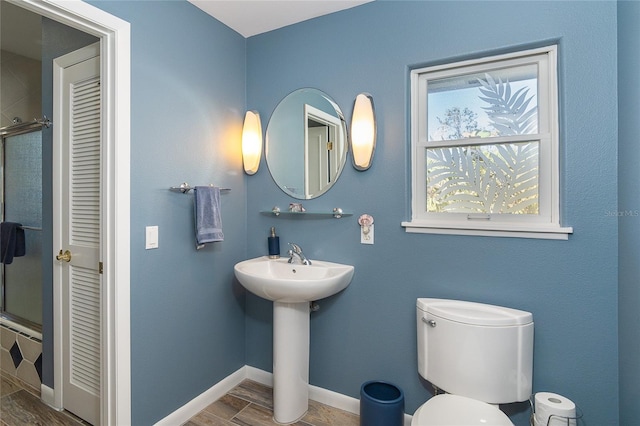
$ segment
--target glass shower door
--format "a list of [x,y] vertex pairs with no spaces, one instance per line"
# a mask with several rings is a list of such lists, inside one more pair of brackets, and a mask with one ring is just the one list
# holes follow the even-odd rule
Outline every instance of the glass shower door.
[[42,321],[42,158],[42,143],[41,130],[29,133],[5,137],[3,141],[3,221],[21,223],[25,229],[26,255],[22,257],[15,257],[11,264],[3,265],[2,283],[3,289],[2,306],[5,313],[41,325]]

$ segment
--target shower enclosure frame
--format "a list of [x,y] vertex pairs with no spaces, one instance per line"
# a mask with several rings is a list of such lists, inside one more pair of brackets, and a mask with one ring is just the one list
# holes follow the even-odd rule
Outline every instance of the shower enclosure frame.
[[[30,122],[18,122],[14,124],[0,128],[0,142],[1,146],[0,159],[0,164],[2,168],[0,175],[0,222],[4,221],[6,204],[5,199],[6,189],[5,185],[6,155],[5,145],[6,139],[12,137],[34,132],[40,131],[51,126],[51,121],[45,116],[41,119],[35,119]],[[6,319],[40,333],[42,332],[42,325],[13,313],[6,311],[6,280],[5,265],[1,263],[0,268],[1,281],[0,279],[0,316]],[[23,226],[24,229],[30,231],[42,231],[42,227]],[[42,293],[42,285],[40,285],[40,290]]]

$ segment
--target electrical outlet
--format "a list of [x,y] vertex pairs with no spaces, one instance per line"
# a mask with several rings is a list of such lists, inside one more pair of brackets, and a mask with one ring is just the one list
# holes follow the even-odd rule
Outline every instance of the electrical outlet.
[[361,226],[361,244],[374,244],[374,225],[372,224],[368,226]]

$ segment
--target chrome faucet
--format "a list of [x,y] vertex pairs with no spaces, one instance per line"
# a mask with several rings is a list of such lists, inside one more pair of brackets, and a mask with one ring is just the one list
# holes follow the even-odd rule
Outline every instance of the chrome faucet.
[[301,264],[307,265],[311,265],[311,260],[307,259],[302,250],[301,247],[294,243],[290,242],[288,243],[291,248],[288,252],[289,258],[288,263],[293,263],[295,257],[299,257],[298,258]]

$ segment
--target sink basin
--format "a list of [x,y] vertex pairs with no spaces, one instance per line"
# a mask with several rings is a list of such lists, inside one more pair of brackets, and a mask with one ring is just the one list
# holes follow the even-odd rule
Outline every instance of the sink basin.
[[266,256],[238,262],[234,268],[235,276],[244,287],[251,292],[265,299],[277,302],[295,303],[315,301],[335,294],[347,287],[351,281],[354,271],[354,266],[330,262],[312,260],[312,265],[304,265],[297,263],[289,263],[287,258],[271,259]]

